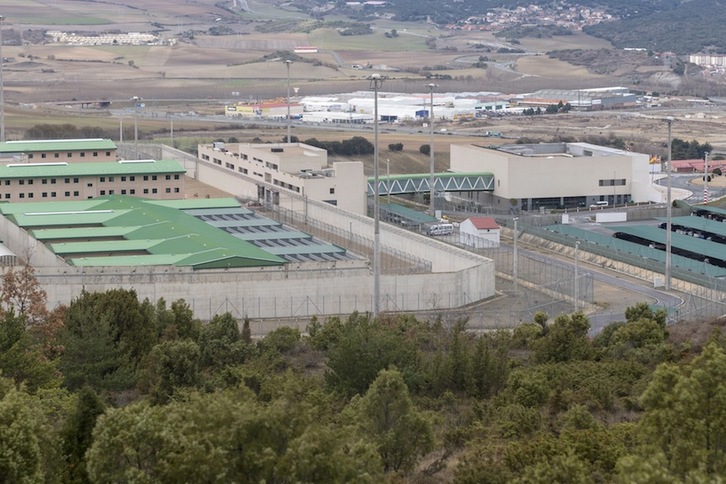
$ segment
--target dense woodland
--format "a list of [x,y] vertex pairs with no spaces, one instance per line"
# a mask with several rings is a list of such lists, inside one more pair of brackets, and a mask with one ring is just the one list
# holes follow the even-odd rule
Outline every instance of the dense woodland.
[[3,279],[0,330],[0,482],[38,482],[196,482],[453,482],[464,483],[714,482],[726,476],[726,338],[717,332],[704,342],[670,341],[664,315],[643,304],[628,308],[625,321],[611,325],[595,338],[588,337],[589,321],[581,312],[550,319],[543,313],[511,332],[471,333],[463,320],[449,327],[437,320],[423,321],[407,315],[372,317],[364,313],[310,323],[305,334],[283,326],[257,341],[251,337],[250,324],[225,313],[202,325],[184,301],[139,301],[133,290],[116,289],[103,293],[84,293],[68,306],[50,309],[30,267],[6,272]]

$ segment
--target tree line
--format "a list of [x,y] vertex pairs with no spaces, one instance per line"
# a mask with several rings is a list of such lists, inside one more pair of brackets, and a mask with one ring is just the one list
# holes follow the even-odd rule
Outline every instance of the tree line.
[[715,332],[703,347],[670,341],[663,311],[654,311],[645,303],[627,309],[624,321],[607,326],[597,337],[588,337],[589,321],[583,313],[563,314],[553,319],[543,312],[511,331],[472,334],[463,320],[451,324],[404,315],[352,315],[311,321],[304,332],[283,326],[258,339],[251,338],[251,321],[222,313],[203,325],[184,301],[140,301],[133,290],[116,289],[101,293],[84,292],[67,306],[50,309],[30,267],[7,271],[3,277],[0,328],[0,477],[3,482],[392,482],[713,482],[726,476],[726,385],[726,337]]

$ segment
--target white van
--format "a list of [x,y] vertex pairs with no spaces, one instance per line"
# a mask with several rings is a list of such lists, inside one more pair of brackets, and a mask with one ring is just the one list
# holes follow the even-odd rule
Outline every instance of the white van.
[[444,235],[450,235],[454,233],[454,228],[453,224],[447,223],[441,223],[439,224],[433,225],[428,228],[427,234],[431,236]]
[[591,204],[589,208],[593,209],[594,208],[605,208],[609,206],[609,202],[607,201],[598,201],[594,204]]

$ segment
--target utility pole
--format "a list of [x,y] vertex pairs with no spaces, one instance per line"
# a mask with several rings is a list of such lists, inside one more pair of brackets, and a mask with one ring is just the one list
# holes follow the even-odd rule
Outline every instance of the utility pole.
[[286,65],[287,71],[287,132],[287,143],[290,144],[291,142],[291,122],[290,99],[290,67],[293,61],[288,59],[284,61]]
[[672,163],[672,128],[673,118],[669,116],[666,120],[668,127],[668,138],[667,183],[666,232],[666,248],[665,271],[665,290],[671,290],[672,240],[672,183],[671,179]]
[[381,257],[380,250],[380,211],[379,200],[380,196],[379,175],[379,150],[378,135],[379,127],[378,104],[378,92],[386,78],[378,74],[372,74],[368,79],[374,92],[374,252],[373,256],[374,282],[374,287],[373,316],[377,317],[380,312],[380,281],[381,277],[380,264]]
[[513,283],[513,289],[515,296],[518,292],[518,247],[517,243],[518,237],[518,217],[513,217],[513,259],[512,263]]
[[579,312],[579,248],[580,242],[579,240],[575,242],[575,256],[574,279],[574,304],[575,312]]
[[2,48],[3,44],[2,28],[5,18],[4,16],[0,15],[0,142],[6,142],[5,131],[5,106],[4,95],[3,72],[3,52]]
[[704,156],[704,205],[709,203],[708,183],[709,179],[708,174],[708,159],[709,153],[705,151]]
[[134,102],[134,145],[135,157],[138,161],[139,158],[138,143],[138,113],[139,101],[142,99],[138,96],[134,96],[130,99]]
[[429,114],[430,128],[430,177],[429,181],[430,189],[430,215],[435,217],[435,165],[434,142],[434,116],[433,109],[434,105],[433,100],[433,92],[437,85],[432,83],[426,85],[430,90],[430,110]]

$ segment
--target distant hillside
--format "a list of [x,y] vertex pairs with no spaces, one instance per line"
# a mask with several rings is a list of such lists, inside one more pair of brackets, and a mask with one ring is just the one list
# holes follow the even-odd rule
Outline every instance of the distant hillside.
[[[726,30],[722,29],[726,21],[726,3],[715,0],[573,0],[566,2],[531,0],[390,0],[386,6],[351,7],[345,2],[338,2],[338,7],[328,13],[342,13],[360,20],[373,20],[385,13],[392,15],[396,21],[429,21],[440,25],[454,23],[472,16],[480,16],[493,9],[502,8],[512,9],[521,6],[534,5],[551,8],[555,6],[566,9],[573,5],[602,8],[620,20],[598,24],[584,29],[587,33],[610,41],[617,47],[644,47],[657,52],[670,51],[680,54],[700,52],[726,53]],[[308,6],[318,5],[328,2],[321,0],[309,0]]]
[[636,17],[613,22],[599,24],[585,29],[586,33],[608,40],[617,47],[642,47],[658,52],[670,51],[680,54],[701,52],[726,53],[726,31],[722,28],[726,21],[726,4],[715,0],[693,0],[680,4],[669,10],[652,13],[645,13]]

